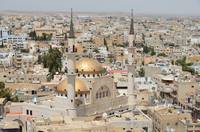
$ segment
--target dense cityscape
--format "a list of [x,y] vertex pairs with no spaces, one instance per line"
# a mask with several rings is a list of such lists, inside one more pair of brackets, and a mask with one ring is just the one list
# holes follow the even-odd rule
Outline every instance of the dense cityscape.
[[0,20],[0,132],[200,132],[200,18],[187,16],[182,17],[168,16],[139,15],[135,14],[132,8],[129,13],[85,13],[77,12],[71,9],[71,11],[55,13],[1,13]]

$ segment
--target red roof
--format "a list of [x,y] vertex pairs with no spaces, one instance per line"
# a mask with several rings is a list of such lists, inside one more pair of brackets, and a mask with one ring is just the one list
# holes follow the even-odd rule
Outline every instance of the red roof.
[[111,70],[110,73],[113,74],[128,74],[128,71],[126,70]]

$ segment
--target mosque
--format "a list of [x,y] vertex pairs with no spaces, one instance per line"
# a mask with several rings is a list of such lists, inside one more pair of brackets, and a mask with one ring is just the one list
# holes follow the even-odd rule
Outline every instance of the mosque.
[[65,53],[67,61],[66,73],[65,77],[60,81],[55,90],[55,95],[46,99],[36,99],[31,102],[16,103],[12,103],[9,107],[10,113],[21,113],[28,116],[33,117],[39,118],[43,117],[46,118],[58,116],[62,116],[64,118],[74,118],[88,116],[98,116],[103,114],[112,115],[117,111],[122,112],[133,110],[135,106],[135,101],[137,97],[134,88],[134,84],[135,68],[134,57],[135,49],[133,44],[134,38],[134,32],[133,17],[132,15],[129,37],[128,59],[128,63],[127,67],[129,72],[128,73],[128,95],[120,95],[117,90],[112,76],[103,74],[105,70],[99,62],[91,58],[81,58],[77,60],[77,51],[75,43],[75,36],[73,22],[73,15],[71,10],[71,15],[70,30],[68,38],[68,44],[65,48]]

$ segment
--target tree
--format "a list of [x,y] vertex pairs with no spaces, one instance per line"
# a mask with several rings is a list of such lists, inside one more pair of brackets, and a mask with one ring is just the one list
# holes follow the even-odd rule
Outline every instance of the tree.
[[42,36],[37,36],[36,32],[34,31],[33,31],[29,33],[29,37],[33,40],[38,41],[50,41],[52,38],[52,33],[50,34],[42,33]]
[[32,31],[29,33],[29,37],[33,40],[36,40],[37,36],[35,31],[36,30]]
[[151,48],[151,56],[152,56],[156,55],[156,51],[155,53],[154,48]]
[[38,55],[38,64],[41,64],[42,62],[42,56],[40,55]]
[[145,43],[145,36],[143,32],[142,34],[142,38],[144,45]]
[[195,74],[195,70],[190,67],[190,66],[194,64],[192,63],[187,63],[186,61],[186,57],[184,57],[181,59],[176,60],[175,64],[181,66],[182,66],[182,70],[185,71],[190,72],[193,76]]
[[145,76],[145,72],[144,68],[140,68],[140,71],[139,69],[138,73],[140,77],[144,77]]
[[168,56],[164,53],[160,53],[156,56],[160,57],[159,56],[167,57]]
[[3,40],[2,41],[0,47],[0,48],[4,48],[5,46]]
[[50,73],[49,76],[51,79],[52,79],[56,72],[60,72],[62,67],[62,53],[56,48],[54,49],[50,48],[48,52],[49,53],[47,53],[43,55],[42,54],[41,60],[43,64],[44,68],[48,68]]
[[147,54],[150,52],[150,48],[148,46],[144,45],[143,47],[143,51],[146,55]]
[[99,53],[99,51],[96,47],[93,51],[93,52],[98,53]]
[[122,46],[123,47],[125,48],[129,46],[129,43],[128,42],[124,42]]
[[106,46],[107,51],[108,49],[108,45],[106,39],[104,37],[104,46]]
[[5,83],[4,82],[0,82],[0,98],[5,98],[9,101],[12,101],[17,102],[18,100],[17,96],[13,96],[11,95],[11,91],[10,90],[5,88]]
[[155,53],[154,49],[155,48],[149,47],[146,45],[142,44],[143,52],[143,53],[148,54],[150,53],[151,56],[156,55],[156,51]]
[[109,62],[112,63],[113,63],[114,59],[113,58],[109,58]]
[[162,42],[163,40],[163,38],[161,34],[160,33],[159,38]]

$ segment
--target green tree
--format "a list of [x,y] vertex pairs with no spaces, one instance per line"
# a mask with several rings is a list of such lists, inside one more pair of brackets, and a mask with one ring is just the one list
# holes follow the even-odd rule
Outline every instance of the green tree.
[[164,53],[160,53],[156,56],[160,57],[159,56],[167,57],[168,56]]
[[106,39],[104,37],[104,46],[106,46],[107,51],[108,49],[108,45]]
[[144,45],[143,48],[143,52],[146,54],[148,54],[150,51],[151,50],[148,46]]
[[112,63],[113,63],[114,59],[113,58],[109,58],[109,62]]
[[11,91],[10,90],[5,88],[5,83],[4,82],[0,82],[0,98],[5,98],[9,101],[16,101],[14,102],[18,101],[18,100],[17,96],[13,96],[11,95]]
[[129,46],[129,43],[128,42],[124,42],[122,46],[123,47],[125,48]]
[[50,48],[48,52],[49,53],[44,54],[41,58],[41,60],[43,64],[44,68],[48,68],[50,73],[49,76],[50,79],[52,79],[56,72],[60,72],[62,67],[62,54],[56,47],[55,49],[51,48]]
[[40,55],[38,55],[38,64],[41,64],[42,62],[42,56]]
[[156,51],[155,53],[154,48],[151,48],[151,56],[152,56],[156,55]]
[[7,46],[5,45],[4,44],[3,39],[1,42],[0,48],[5,48]]
[[145,76],[145,72],[144,68],[140,68],[140,71],[139,69],[138,73],[140,77],[144,77]]
[[192,63],[187,63],[186,61],[186,57],[184,57],[181,59],[176,60],[175,64],[181,66],[182,66],[182,70],[185,71],[189,72],[193,75],[196,73],[195,70],[190,67],[190,66],[194,64]]
[[37,36],[35,31],[36,30],[32,31],[29,33],[29,37],[33,40],[36,40]]
[[98,53],[99,53],[99,51],[96,47],[93,51],[93,52]]
[[52,38],[52,34],[50,34],[42,33],[42,36],[37,36],[37,35],[35,31],[33,31],[29,33],[29,37],[33,40],[38,41],[50,41]]

